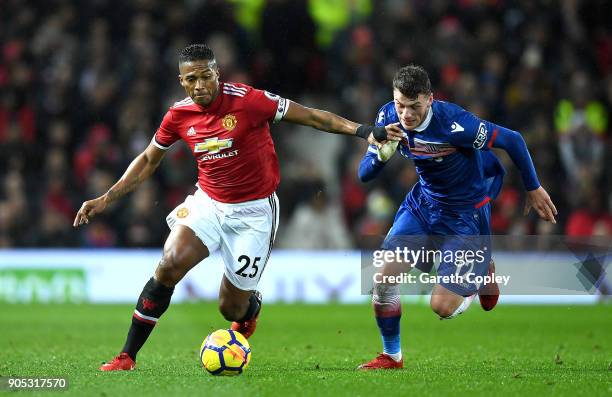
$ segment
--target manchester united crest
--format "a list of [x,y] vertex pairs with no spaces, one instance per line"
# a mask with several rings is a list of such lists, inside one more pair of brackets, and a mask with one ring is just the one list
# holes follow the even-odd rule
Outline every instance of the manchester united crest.
[[222,120],[222,125],[225,129],[229,131],[233,130],[236,126],[237,125],[237,121],[236,117],[232,114],[227,114],[229,115],[224,116]]
[[179,218],[184,218],[188,216],[189,215],[189,211],[188,208],[184,207],[183,207],[179,209],[178,208],[176,216]]

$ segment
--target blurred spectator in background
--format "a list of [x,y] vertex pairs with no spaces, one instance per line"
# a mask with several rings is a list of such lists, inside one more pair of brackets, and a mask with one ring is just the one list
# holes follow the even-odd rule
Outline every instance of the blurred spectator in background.
[[130,198],[128,207],[124,212],[122,219],[124,220],[122,229],[125,233],[124,238],[126,246],[131,247],[154,247],[158,246],[158,240],[159,236],[164,236],[166,227],[165,218],[167,214],[160,210],[159,202],[156,199],[157,193],[155,190],[155,185],[147,180]]
[[562,162],[566,173],[569,178],[568,188],[575,190],[580,190],[599,182],[602,175],[605,144],[604,138],[606,133],[608,117],[605,106],[600,102],[592,98],[594,88],[585,73],[580,70],[573,74],[569,83],[571,99],[562,99],[556,107],[555,120],[556,129],[559,136],[559,144]]
[[395,204],[383,189],[377,189],[371,191],[367,198],[366,211],[363,217],[361,217],[355,226],[355,233],[358,239],[358,245],[363,248],[372,249],[378,249],[382,242],[381,236],[385,235],[393,224],[393,218],[397,210]]
[[[168,231],[164,217],[182,197],[193,191],[196,178],[191,156],[184,146],[172,147],[153,180],[85,229],[74,231],[69,224],[77,202],[107,190],[129,163],[149,142],[167,106],[184,97],[175,75],[178,49],[192,42],[207,42],[217,54],[226,81],[245,82],[303,102],[318,105],[360,122],[374,122],[379,105],[390,99],[389,85],[396,68],[415,61],[430,71],[436,99],[448,99],[522,133],[529,146],[542,183],[547,186],[560,214],[557,228],[544,227],[535,217],[520,218],[524,200],[520,178],[514,167],[509,167],[503,191],[493,206],[492,227],[496,234],[556,233],[610,235],[611,182],[609,118],[612,99],[612,3],[602,0],[563,0],[559,2],[448,0],[193,0],[181,3],[149,0],[75,2],[66,0],[3,0],[0,7],[0,247],[42,246],[160,247]],[[350,248],[370,245],[369,237],[386,231],[392,215],[416,179],[413,165],[392,161],[378,180],[367,185],[357,181],[355,163],[365,149],[360,141],[301,133],[292,125],[277,125],[272,130],[283,172],[279,193],[283,221],[279,233],[279,246],[311,248]]]
[[578,191],[575,208],[570,214],[566,225],[565,234],[571,236],[612,236],[612,216],[609,212],[605,210],[601,194],[593,188]]
[[352,245],[349,233],[345,225],[339,206],[330,201],[323,182],[319,179],[313,179],[303,184],[301,193],[303,202],[298,204],[288,224],[279,239],[277,247],[282,248],[309,249],[349,249]]

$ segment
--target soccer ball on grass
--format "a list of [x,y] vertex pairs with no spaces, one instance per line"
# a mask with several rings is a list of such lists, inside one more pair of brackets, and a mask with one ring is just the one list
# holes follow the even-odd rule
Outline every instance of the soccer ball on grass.
[[218,375],[233,376],[241,374],[247,367],[251,358],[251,350],[248,342],[244,336],[236,331],[225,329],[220,329],[212,333],[206,337],[201,346],[200,355],[200,359],[205,369],[213,375]]

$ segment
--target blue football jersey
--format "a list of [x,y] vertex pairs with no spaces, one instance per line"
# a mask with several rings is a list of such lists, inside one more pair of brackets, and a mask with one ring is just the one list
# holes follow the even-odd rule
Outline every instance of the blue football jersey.
[[[475,205],[496,197],[499,192],[505,172],[497,157],[489,150],[495,140],[498,131],[506,129],[488,121],[482,120],[457,105],[439,100],[434,100],[426,118],[416,130],[410,131],[400,127],[406,134],[406,138],[399,143],[398,150],[401,155],[413,160],[419,177],[419,186],[421,193],[431,201],[447,206],[468,206]],[[400,122],[393,101],[383,106],[379,111],[376,121],[377,127]],[[376,151],[376,147],[370,147],[369,155]]]

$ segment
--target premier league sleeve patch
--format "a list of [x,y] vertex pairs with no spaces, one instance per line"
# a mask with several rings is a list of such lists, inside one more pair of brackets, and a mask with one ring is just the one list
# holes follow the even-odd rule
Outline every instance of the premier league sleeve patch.
[[476,149],[481,149],[484,147],[487,137],[488,132],[486,127],[484,123],[482,121],[479,125],[476,137],[473,143],[473,147]]
[[[283,119],[283,118],[287,112],[289,107],[289,100],[276,96],[278,99],[278,104],[273,122],[275,123]],[[265,95],[268,95],[267,91]]]
[[269,99],[273,101],[278,101],[280,98],[281,97],[277,95],[269,92],[268,91],[264,91],[265,96]]

